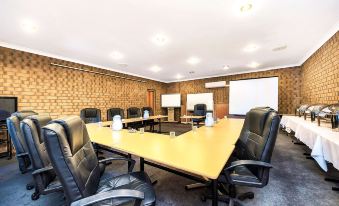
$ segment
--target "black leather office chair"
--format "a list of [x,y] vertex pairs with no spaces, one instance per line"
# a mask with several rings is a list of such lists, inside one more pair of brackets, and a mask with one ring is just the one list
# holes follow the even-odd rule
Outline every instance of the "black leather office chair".
[[122,120],[123,118],[124,120],[124,110],[120,108],[111,108],[107,110],[107,121],[112,121],[114,116],[116,115],[120,115]]
[[48,194],[53,192],[62,191],[62,187],[59,181],[57,180],[56,175],[50,163],[50,160],[45,147],[44,140],[42,132],[42,127],[52,120],[49,115],[34,115],[26,118],[20,124],[21,131],[24,137],[27,144],[28,151],[31,158],[33,169],[33,173],[32,173],[35,185],[35,192],[31,195],[32,200],[37,200],[41,194]]
[[[16,151],[16,157],[18,162],[19,168],[22,174],[26,173],[31,165],[31,161],[28,152],[27,145],[23,136],[20,129],[20,121],[29,116],[37,114],[36,112],[32,111],[20,111],[22,112],[17,112],[13,113],[10,117],[6,119],[7,126],[10,137]],[[25,188],[29,190],[34,188],[34,184],[33,183],[28,183]]]
[[81,110],[80,115],[81,119],[85,122],[85,124],[89,123],[93,123],[100,122],[101,120],[101,113],[100,109],[94,108],[86,108]]
[[[270,163],[279,128],[280,118],[276,111],[270,108],[256,108],[252,109],[246,114],[246,118],[239,138],[236,144],[233,159],[225,168],[218,179],[218,182],[223,185],[228,185],[230,193],[228,197],[220,196],[219,200],[227,202],[229,201],[230,205],[236,204],[237,205],[242,205],[235,199],[236,195],[235,186],[238,185],[240,186],[255,187],[261,188],[267,185],[269,180],[269,170],[273,167]],[[252,198],[255,196],[250,192],[239,196],[239,199]]]
[[[127,109],[127,118],[137,118],[142,117],[141,110],[139,108],[135,107],[131,107]],[[128,123],[127,126],[130,127],[134,128],[138,128],[142,127],[142,122],[135,122],[131,123]]]
[[[86,127],[79,117],[75,116],[71,116],[62,119],[56,120],[43,128],[43,132],[47,151],[54,169],[64,189],[67,204],[72,204],[72,206],[89,205],[96,203],[95,205],[114,205],[125,204],[130,201],[135,201],[136,205],[140,205],[142,200],[143,205],[155,205],[156,197],[151,182],[147,174],[143,172],[132,172],[135,162],[134,160],[121,157],[117,158],[110,158],[98,161],[87,132]],[[129,173],[104,179],[100,177],[100,173],[99,162],[113,161],[114,160],[125,160],[132,163],[129,169]]]
[[[206,116],[207,110],[206,104],[198,104],[194,105],[193,117],[194,116]],[[199,118],[200,119],[192,119],[192,120],[193,123],[197,123],[199,126],[199,123],[205,120],[203,117],[203,119]]]
[[20,112],[16,112],[11,115],[11,117],[7,118],[7,125],[10,136],[16,151],[16,155],[19,166],[20,171],[23,173],[27,172],[27,170],[31,164],[31,163],[27,149],[27,146],[23,136],[20,129],[20,122],[25,118],[29,116],[37,114],[33,111],[22,111]]
[[[153,118],[152,120],[148,120],[144,121],[144,126],[150,126],[150,130],[153,132],[155,131],[154,128],[155,125],[159,125],[159,122],[154,120]],[[154,112],[152,108],[150,107],[142,107],[141,110],[142,116],[144,115],[144,111],[147,111],[145,110],[149,111],[149,115],[152,116],[154,116]]]

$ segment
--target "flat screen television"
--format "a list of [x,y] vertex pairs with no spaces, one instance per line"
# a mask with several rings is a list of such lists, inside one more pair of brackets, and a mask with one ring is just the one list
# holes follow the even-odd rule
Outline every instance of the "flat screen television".
[[10,117],[11,114],[17,111],[17,97],[0,97],[0,123],[4,123],[6,122],[6,118]]

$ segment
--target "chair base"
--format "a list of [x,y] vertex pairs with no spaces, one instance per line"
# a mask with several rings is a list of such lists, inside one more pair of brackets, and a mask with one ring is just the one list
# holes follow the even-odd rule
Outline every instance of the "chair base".
[[202,188],[209,186],[207,184],[199,183],[192,183],[194,184],[190,184],[185,186],[185,190],[190,190]]
[[26,188],[27,190],[31,190],[35,187],[34,183],[30,182],[31,183],[26,184]]
[[[246,199],[253,199],[254,197],[254,193],[252,192],[248,192],[237,195],[236,191],[236,187],[233,185],[229,185],[219,184],[218,187],[218,201],[228,203],[229,206],[241,206],[242,204],[238,200],[242,201]],[[208,199],[213,199],[213,196],[210,194],[205,194],[201,196],[201,200],[204,201],[205,201]]]
[[41,194],[35,191],[31,196],[31,199],[34,200],[34,201],[39,199],[40,195]]

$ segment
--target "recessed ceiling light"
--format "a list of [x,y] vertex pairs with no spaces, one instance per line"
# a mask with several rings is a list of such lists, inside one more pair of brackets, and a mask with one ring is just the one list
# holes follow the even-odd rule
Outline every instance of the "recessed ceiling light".
[[244,13],[247,12],[248,12],[252,9],[253,5],[249,2],[247,2],[243,4],[240,6],[240,11]]
[[153,66],[149,69],[154,72],[158,72],[162,70],[162,68],[158,66],[154,65],[156,66]]
[[35,33],[38,29],[38,28],[37,24],[30,20],[23,20],[21,24],[22,29],[27,33]]
[[122,53],[121,53],[117,51],[113,51],[110,55],[110,57],[114,59],[115,60],[119,60],[125,57],[124,56]]
[[223,68],[223,70],[227,70],[231,68],[227,65],[226,64]]
[[245,53],[246,52],[252,52],[256,51],[259,47],[258,46],[254,44],[251,44],[247,46],[244,48]]
[[197,57],[193,57],[195,56],[191,57],[187,60],[187,64],[188,63],[192,65],[195,65],[199,63],[200,63],[201,60]]
[[182,79],[184,77],[180,74],[177,74],[176,77],[176,79]]
[[256,62],[251,62],[251,63],[247,65],[252,68],[257,68],[260,64]]
[[169,40],[167,36],[163,34],[157,34],[153,36],[151,40],[155,45],[159,46],[163,46],[167,44]]

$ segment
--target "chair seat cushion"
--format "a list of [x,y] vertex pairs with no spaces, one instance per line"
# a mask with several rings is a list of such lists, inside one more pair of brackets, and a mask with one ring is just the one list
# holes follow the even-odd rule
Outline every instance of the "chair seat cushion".
[[[105,192],[118,189],[130,189],[139,191],[144,192],[145,197],[143,201],[143,205],[148,206],[155,205],[155,201],[156,199],[154,190],[152,184],[148,175],[144,172],[131,172],[133,173],[125,174],[121,175],[110,178],[103,178],[101,179],[97,193]],[[105,205],[133,205],[134,202],[129,199],[125,198],[119,198],[121,199],[109,200],[100,202],[95,205]]]
[[[230,176],[234,184],[235,183],[243,185],[246,185],[246,183],[260,183],[260,180],[245,166],[239,166],[234,169]],[[224,175],[222,175],[219,177],[219,181],[225,183],[227,183],[226,179]]]

